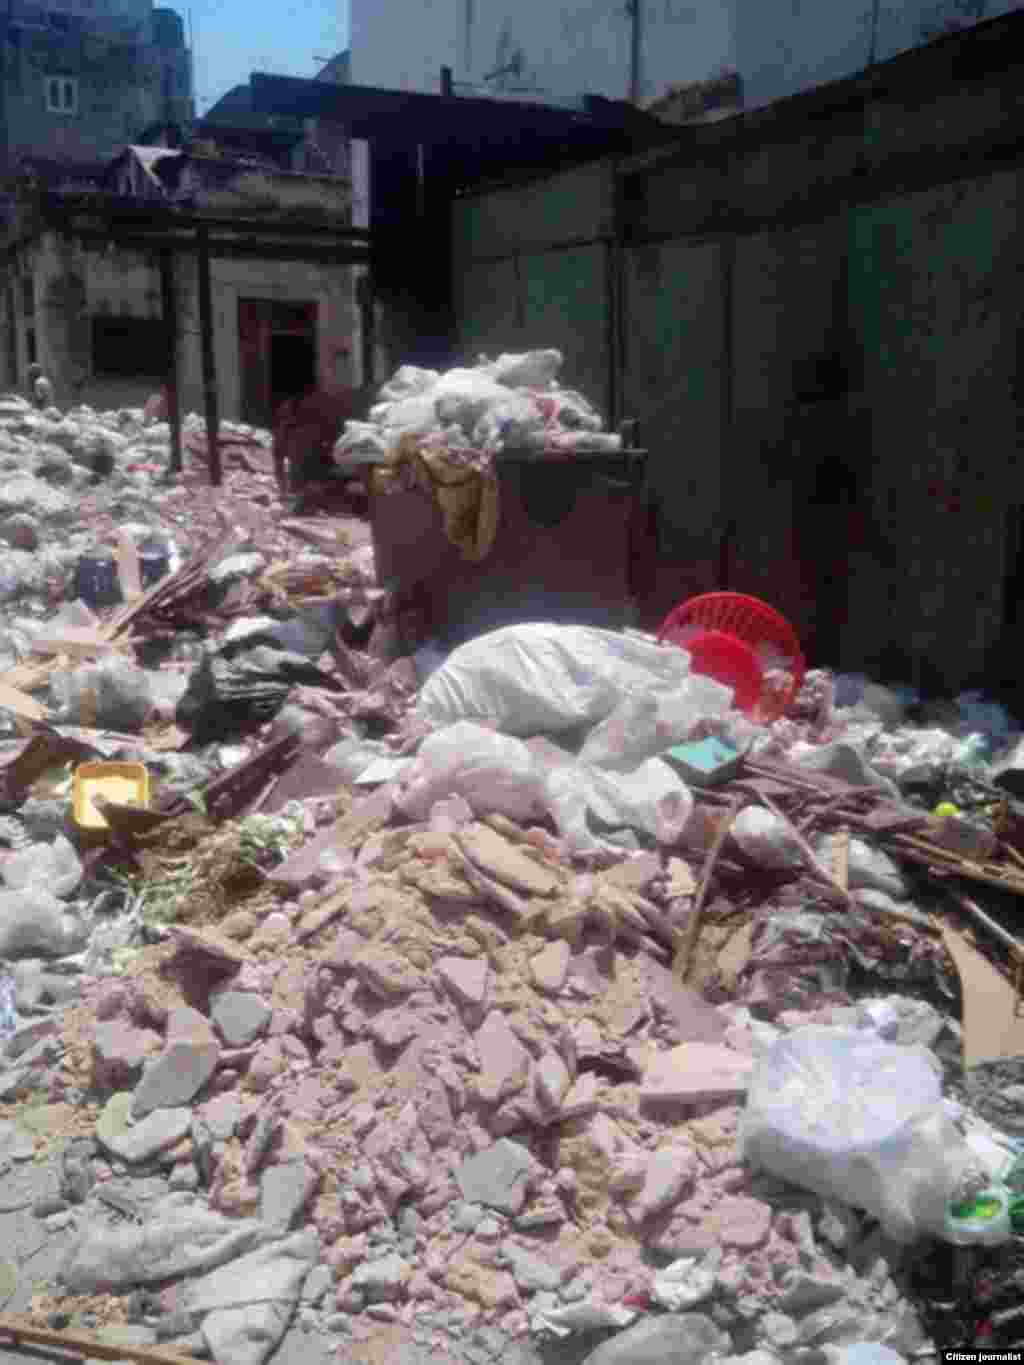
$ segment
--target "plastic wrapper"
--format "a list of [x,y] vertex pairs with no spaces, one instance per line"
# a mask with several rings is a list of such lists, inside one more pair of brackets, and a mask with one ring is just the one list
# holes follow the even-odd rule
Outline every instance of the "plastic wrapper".
[[497,382],[510,388],[545,388],[554,382],[563,364],[563,354],[554,348],[518,354],[502,354],[494,362],[485,362],[481,367]]
[[395,805],[410,819],[427,819],[434,804],[453,796],[461,796],[478,816],[496,812],[524,822],[541,818],[545,812],[544,784],[527,747],[519,741],[467,721],[438,730],[424,741],[410,768],[401,777]]
[[585,1299],[574,1303],[535,1312],[531,1320],[531,1331],[536,1334],[563,1338],[574,1332],[588,1332],[603,1328],[623,1328],[632,1324],[638,1316],[637,1311],[618,1305],[608,1305],[593,1300]]
[[607,772],[582,764],[569,764],[555,768],[548,773],[545,783],[546,804],[560,835],[573,853],[588,853],[612,846],[592,831],[588,818],[592,815],[609,830],[628,828],[639,831],[660,843],[671,844],[678,842],[693,813],[693,795],[676,772],[660,759],[650,759],[631,773]]
[[948,1238],[947,1213],[951,1203],[984,1187],[985,1175],[943,1107],[939,1066],[924,1049],[891,1044],[856,1030],[807,1027],[781,1038],[759,1058],[750,1082],[741,1131],[742,1155],[753,1167],[873,1215],[892,1239],[905,1244],[924,1236]]
[[588,736],[579,754],[580,761],[611,770],[630,770],[648,758],[657,756],[695,736],[699,730],[728,715],[732,702],[732,690],[709,678],[691,675],[670,691],[651,692],[627,698]]
[[379,391],[381,402],[394,402],[429,390],[440,378],[440,372],[409,365],[399,367],[394,376]]
[[421,689],[416,714],[432,725],[449,725],[461,720],[489,722],[505,734],[526,737],[592,727],[605,719],[625,698],[657,690],[679,688],[689,676],[689,657],[683,650],[666,648],[614,632],[589,627],[546,624],[509,626],[482,636],[456,649]]
[[[870,889],[879,891],[896,900],[906,899],[908,892],[908,885],[898,864],[884,852],[860,839],[853,838],[849,840],[848,861],[848,877],[850,890]],[[818,838],[812,845],[820,863],[828,867],[830,852],[835,836],[825,835]]]
[[2,873],[5,884],[13,890],[35,887],[41,888],[58,897],[70,896],[78,887],[83,875],[82,865],[74,848],[65,836],[59,834],[51,844],[34,843],[10,855],[3,864]]
[[651,1297],[653,1301],[670,1311],[679,1312],[685,1311],[710,1297],[716,1285],[717,1273],[721,1260],[721,1250],[717,1248],[704,1258],[688,1257],[674,1261],[655,1276],[651,1290]]
[[758,866],[777,871],[800,870],[806,866],[806,860],[789,826],[770,811],[757,806],[749,806],[739,812],[732,825],[731,834],[745,855]]
[[906,1365],[906,1358],[888,1346],[878,1342],[855,1342],[842,1346],[826,1346],[822,1348],[828,1359],[829,1365]]
[[74,670],[51,675],[51,688],[64,722],[91,728],[108,729],[131,733],[140,732],[153,709],[154,702],[149,677],[145,672],[124,660],[108,659],[93,665],[83,665]]

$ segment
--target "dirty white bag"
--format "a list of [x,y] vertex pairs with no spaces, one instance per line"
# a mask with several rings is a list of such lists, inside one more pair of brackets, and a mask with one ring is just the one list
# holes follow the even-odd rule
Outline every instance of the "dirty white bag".
[[592,766],[576,763],[558,767],[546,774],[545,789],[547,808],[568,848],[575,854],[591,852],[612,846],[591,832],[587,820],[588,811],[610,829],[632,828],[665,845],[678,842],[692,815],[694,806],[692,793],[675,770],[659,759],[650,759],[631,773],[606,772]]
[[624,699],[606,719],[589,734],[579,754],[579,761],[607,769],[628,771],[647,759],[659,755],[691,738],[703,723],[728,716],[734,694],[731,689],[709,678],[694,674],[687,677],[671,691],[650,692]]
[[773,871],[799,870],[806,866],[806,859],[789,826],[771,811],[758,806],[748,806],[739,812],[732,825],[731,834],[743,852],[757,865]]
[[943,1107],[939,1064],[925,1049],[888,1043],[859,1030],[807,1026],[781,1038],[759,1057],[750,1084],[741,1129],[742,1154],[751,1165],[823,1196],[864,1210],[879,1219],[887,1236],[907,1244],[923,1236],[944,1237],[948,1204],[969,1188],[985,1187],[984,1174]]
[[461,720],[490,722],[505,734],[528,737],[593,726],[604,720],[624,698],[658,690],[678,689],[689,675],[689,656],[685,651],[614,632],[583,626],[541,623],[510,626],[485,634],[456,649],[421,689],[416,715],[434,726],[449,725]]
[[483,364],[480,368],[497,382],[510,388],[530,387],[535,388],[545,388],[555,380],[563,364],[563,353],[553,349],[531,351],[526,353],[502,354],[495,361]]
[[63,834],[58,834],[52,844],[41,842],[31,844],[11,854],[3,864],[2,876],[6,886],[13,890],[40,889],[56,897],[68,897],[78,888],[83,876],[83,867],[73,846]]
[[416,820],[427,819],[434,804],[453,796],[462,796],[478,817],[495,812],[523,822],[544,818],[545,810],[544,785],[530,752],[523,743],[471,722],[460,722],[433,733],[424,741],[410,767],[402,775],[394,804],[408,817]]

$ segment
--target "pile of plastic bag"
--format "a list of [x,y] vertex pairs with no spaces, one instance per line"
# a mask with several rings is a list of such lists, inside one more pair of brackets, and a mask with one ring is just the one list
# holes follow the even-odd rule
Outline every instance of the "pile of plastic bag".
[[[435,671],[420,692],[415,715],[431,732],[403,775],[397,804],[412,819],[422,818],[435,802],[456,793],[480,816],[494,811],[524,822],[550,814],[567,849],[578,855],[613,846],[605,836],[631,829],[665,844],[679,840],[693,813],[693,796],[677,771],[659,756],[715,721],[724,728],[743,726],[743,718],[732,710],[732,690],[690,672],[690,657],[684,650],[597,628],[540,624],[505,627],[460,647]],[[539,736],[555,739],[542,763],[523,740]]]
[[585,397],[556,383],[564,358],[557,350],[540,350],[518,355],[502,355],[494,362],[482,357],[473,368],[456,368],[445,373],[404,365],[380,391],[378,403],[371,409],[368,422],[349,422],[334,450],[335,458],[367,456],[390,464],[399,457],[401,438],[414,436],[425,451],[442,451],[469,464],[511,448],[563,456],[585,451],[615,453],[621,449],[621,436],[603,431],[601,418]]

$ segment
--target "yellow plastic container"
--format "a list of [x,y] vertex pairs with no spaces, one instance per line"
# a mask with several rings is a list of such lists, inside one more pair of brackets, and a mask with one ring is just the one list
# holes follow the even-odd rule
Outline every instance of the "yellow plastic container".
[[73,814],[76,825],[85,830],[109,830],[109,824],[93,803],[95,797],[101,797],[119,804],[149,807],[149,774],[144,764],[136,762],[96,761],[79,765],[74,771],[73,794]]

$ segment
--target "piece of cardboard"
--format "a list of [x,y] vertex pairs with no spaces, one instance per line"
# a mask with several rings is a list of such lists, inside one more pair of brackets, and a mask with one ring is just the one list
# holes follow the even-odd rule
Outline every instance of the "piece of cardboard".
[[1016,1011],[1016,993],[1012,984],[970,943],[962,932],[943,925],[942,930],[943,941],[955,965],[961,982],[963,1003],[962,1040],[964,1066],[970,1067],[986,1061],[1024,1056],[1024,1008],[1019,1015]]

